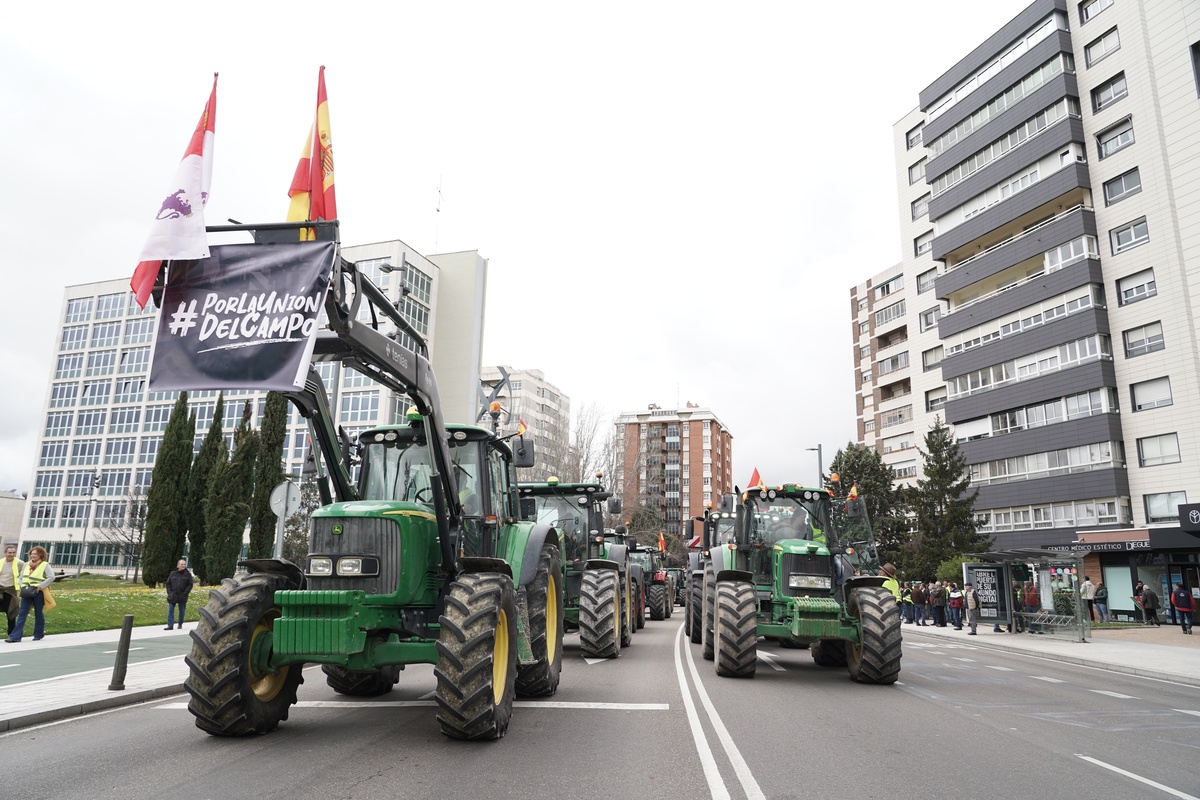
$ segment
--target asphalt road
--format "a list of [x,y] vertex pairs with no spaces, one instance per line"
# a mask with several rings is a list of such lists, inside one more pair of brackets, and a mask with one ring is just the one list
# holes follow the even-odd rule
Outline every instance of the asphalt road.
[[234,740],[212,738],[195,728],[182,696],[0,735],[7,796],[23,798],[348,798],[700,798],[906,798],[1077,797],[1091,800],[1200,797],[1200,689],[914,636],[906,637],[901,681],[891,688],[854,684],[843,669],[817,667],[806,650],[786,650],[762,641],[757,676],[751,680],[721,679],[682,634],[680,614],[665,621],[649,621],[617,660],[586,661],[569,634],[561,688],[553,698],[518,702],[507,737],[497,742],[463,743],[440,736],[434,719],[432,667],[409,667],[394,692],[382,698],[346,699],[327,688],[319,669],[310,668],[291,717],[272,735]]

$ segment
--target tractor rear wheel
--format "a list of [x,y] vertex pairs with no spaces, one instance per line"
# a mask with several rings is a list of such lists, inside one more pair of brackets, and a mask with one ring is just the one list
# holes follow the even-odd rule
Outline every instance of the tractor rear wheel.
[[527,591],[530,646],[537,663],[524,667],[518,666],[515,688],[518,696],[551,696],[558,688],[562,663],[563,615],[563,596],[561,580],[561,561],[558,548],[551,544],[544,544],[536,573]]
[[292,588],[286,577],[270,573],[253,573],[223,580],[220,587],[210,590],[208,604],[201,608],[199,625],[190,633],[193,643],[191,653],[184,659],[190,671],[184,685],[191,697],[188,708],[196,718],[196,726],[213,735],[232,736],[271,732],[288,716],[290,706],[297,702],[297,687],[303,681],[301,664],[294,664],[271,670],[263,666],[268,660],[275,622],[283,613],[273,600],[276,591]]
[[843,667],[847,665],[847,641],[839,639],[823,639],[812,643],[810,649],[813,660],[818,666],[827,667]]
[[626,647],[631,646],[633,634],[637,628],[637,615],[634,610],[637,605],[637,599],[640,595],[639,585],[627,579],[625,590],[622,594],[624,599],[622,607],[624,614],[622,615],[621,646]]
[[847,665],[852,679],[860,683],[883,684],[894,684],[899,677],[902,652],[902,639],[900,610],[892,592],[884,587],[862,587],[850,592],[847,612],[860,621],[860,643],[847,645]]
[[701,582],[693,578],[691,587],[689,600],[686,611],[691,643],[698,644],[702,642],[703,632],[703,587]]
[[705,660],[714,660],[714,607],[716,586],[715,573],[710,562],[705,568],[703,588],[704,622],[702,629],[702,655]]
[[587,570],[582,575],[579,605],[579,627],[581,648],[586,656],[601,658],[615,657],[620,654],[623,616],[618,589],[618,574],[611,570]]
[[437,680],[436,701],[440,709],[437,718],[443,734],[456,739],[499,739],[506,733],[512,711],[517,659],[517,614],[513,584],[506,574],[486,573],[465,573],[453,582],[446,597],[444,613],[439,618],[441,628],[437,645],[438,657],[434,672]]
[[648,604],[650,612],[650,618],[657,621],[665,619],[665,586],[658,584],[651,584],[648,588]]
[[727,677],[753,677],[756,671],[757,657],[757,600],[754,585],[744,581],[723,581],[717,584],[715,618],[715,658],[717,675]]
[[674,591],[672,586],[669,582],[663,586],[664,596],[663,605],[666,618],[671,618],[674,609],[675,599]]
[[636,623],[636,629],[640,630],[644,628],[646,620],[646,609],[645,598],[640,584],[635,581],[633,592],[632,608]]
[[378,696],[391,692],[400,677],[400,665],[389,665],[370,672],[353,672],[340,665],[326,664],[322,666],[328,686],[339,694],[364,697]]

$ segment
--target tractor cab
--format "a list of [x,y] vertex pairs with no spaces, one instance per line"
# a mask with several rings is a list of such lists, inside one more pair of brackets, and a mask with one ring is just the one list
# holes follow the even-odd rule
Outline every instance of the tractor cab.
[[826,491],[786,484],[780,487],[751,489],[745,493],[737,512],[735,568],[750,572],[760,593],[769,597],[831,595],[840,583],[840,571],[831,549],[837,542],[830,506],[830,494]]

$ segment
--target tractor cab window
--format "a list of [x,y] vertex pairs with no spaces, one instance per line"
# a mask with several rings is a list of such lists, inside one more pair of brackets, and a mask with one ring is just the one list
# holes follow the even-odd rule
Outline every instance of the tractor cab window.
[[819,502],[781,496],[771,499],[751,496],[750,501],[750,543],[769,547],[784,539],[801,539],[825,543],[826,512]]
[[536,503],[535,522],[552,526],[561,534],[565,558],[572,562],[586,558],[589,508],[587,504],[581,506],[578,502],[582,496],[566,495],[545,495],[533,497]]
[[489,513],[501,518],[512,516],[508,511],[507,502],[509,485],[508,478],[508,462],[498,450],[489,448],[488,455],[488,469],[489,473],[488,488],[488,495],[490,499]]
[[464,515],[468,517],[481,517],[484,512],[483,484],[480,466],[480,443],[476,441],[450,439],[451,465]]
[[390,431],[386,434],[377,434],[364,442],[362,473],[360,484],[363,498],[369,500],[404,501],[424,504],[432,508],[434,504],[434,489],[431,479],[433,472],[431,454],[423,437],[399,436]]

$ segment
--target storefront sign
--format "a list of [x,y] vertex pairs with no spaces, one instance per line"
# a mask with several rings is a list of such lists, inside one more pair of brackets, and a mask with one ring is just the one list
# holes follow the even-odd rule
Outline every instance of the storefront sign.
[[1007,623],[1011,621],[1011,598],[1008,589],[1007,567],[1003,565],[967,563],[963,565],[964,575],[964,583],[972,583],[980,598],[980,623]]
[[1180,527],[1184,531],[1190,533],[1200,533],[1200,504],[1182,504],[1178,506]]

